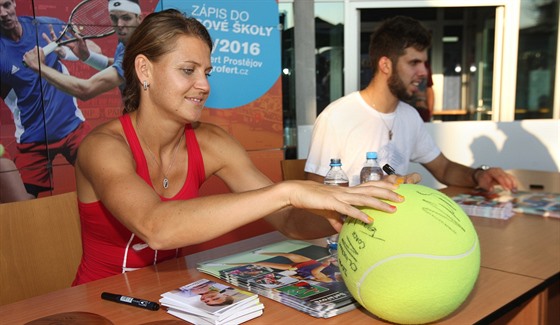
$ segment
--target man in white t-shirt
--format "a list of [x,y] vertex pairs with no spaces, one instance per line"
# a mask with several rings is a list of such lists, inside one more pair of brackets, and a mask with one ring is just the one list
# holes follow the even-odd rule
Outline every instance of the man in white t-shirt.
[[431,44],[431,33],[417,21],[408,17],[398,16],[387,20],[371,35],[369,52],[373,73],[372,79],[365,89],[347,95],[333,102],[320,114],[315,122],[310,149],[305,169],[308,178],[321,183],[329,169],[330,158],[341,158],[343,170],[348,174],[351,186],[359,184],[359,174],[368,151],[377,151],[379,165],[389,164],[396,170],[397,174],[406,175],[406,182],[419,182],[419,174],[407,174],[410,161],[420,163],[442,184],[470,187],[479,187],[490,190],[497,184],[508,190],[516,188],[517,182],[513,176],[506,173],[500,168],[491,168],[485,165],[475,169],[451,161],[443,155],[426,130],[419,114],[414,108],[403,101],[412,97],[428,72],[425,65],[427,58],[427,50]]

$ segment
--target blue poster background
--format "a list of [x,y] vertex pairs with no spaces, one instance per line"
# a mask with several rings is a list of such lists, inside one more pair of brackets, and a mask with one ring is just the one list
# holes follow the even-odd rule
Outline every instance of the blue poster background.
[[195,17],[210,31],[214,44],[212,55],[213,70],[210,78],[211,94],[206,104],[208,108],[229,109],[248,104],[264,95],[274,84],[280,76],[281,68],[280,32],[279,28],[278,7],[276,0],[255,0],[233,1],[216,0],[212,1],[163,0],[156,6],[155,11],[171,8],[181,10],[187,15]]

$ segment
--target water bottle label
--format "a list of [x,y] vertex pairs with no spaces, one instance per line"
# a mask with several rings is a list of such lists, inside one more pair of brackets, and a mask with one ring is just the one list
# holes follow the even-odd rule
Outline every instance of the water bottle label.
[[380,175],[374,174],[370,174],[369,176],[368,174],[367,181],[377,181],[381,180],[381,179]]

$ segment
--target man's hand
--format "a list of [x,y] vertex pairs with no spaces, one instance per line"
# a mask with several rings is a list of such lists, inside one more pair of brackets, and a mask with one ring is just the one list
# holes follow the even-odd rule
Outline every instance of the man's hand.
[[[73,35],[76,39],[76,41],[65,44],[65,46],[69,48],[81,61],[84,61],[88,59],[90,55],[90,49],[89,45],[92,44],[99,48],[96,44],[92,42],[89,42],[83,39],[79,34],[72,32]],[[99,50],[101,53],[100,48]]]
[[477,186],[488,191],[494,191],[494,186],[499,185],[506,190],[510,191],[514,191],[517,189],[518,183],[517,179],[513,175],[506,173],[503,169],[494,167],[487,170],[476,169],[473,174],[473,178],[476,182]]
[[419,183],[422,179],[421,175],[417,173],[410,173],[412,174],[402,175],[397,175],[395,174],[386,176],[383,180],[390,182],[394,184],[415,184]]
[[45,58],[43,50],[38,46],[35,47],[24,54],[23,59],[23,63],[29,68],[38,73],[40,64],[44,64],[45,60]]
[[[54,50],[60,58],[64,59],[68,57],[66,52],[66,48],[68,48],[72,51],[74,55],[82,61],[86,60],[90,55],[90,50],[85,40],[81,38],[79,34],[70,29],[70,33],[76,38],[76,41],[68,43],[63,47],[58,47]],[[53,42],[60,36],[56,34],[52,25],[49,24],[50,36],[44,33],[42,35],[43,39],[48,43]],[[69,40],[70,38],[67,34],[64,38]]]

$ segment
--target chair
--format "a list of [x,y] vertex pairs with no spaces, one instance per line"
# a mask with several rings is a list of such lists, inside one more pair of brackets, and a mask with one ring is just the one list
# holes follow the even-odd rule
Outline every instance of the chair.
[[518,179],[519,183],[519,190],[541,190],[547,192],[560,193],[560,173],[558,172],[539,171],[533,170],[515,169],[506,171],[514,176]]
[[75,191],[64,194],[18,202],[0,204],[0,305],[6,304],[71,286],[73,280],[82,255],[80,223],[77,205],[77,197]]
[[290,160],[282,160],[281,163],[282,174],[283,180],[305,180],[306,178],[305,172],[304,170],[306,162],[306,159],[292,159]]

